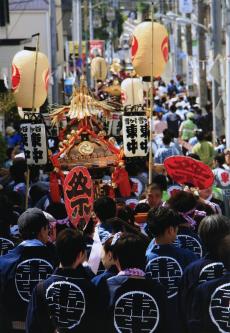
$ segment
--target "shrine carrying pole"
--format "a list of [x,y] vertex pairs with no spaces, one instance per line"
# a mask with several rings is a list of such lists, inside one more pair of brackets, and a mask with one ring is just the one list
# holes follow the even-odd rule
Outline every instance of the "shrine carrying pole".
[[151,56],[151,75],[150,94],[150,109],[149,116],[150,120],[149,127],[149,144],[150,142],[149,151],[149,176],[148,183],[151,184],[152,182],[152,174],[153,154],[152,144],[153,130],[152,125],[153,105],[153,61],[153,54],[154,34],[154,3],[152,0],[151,9],[151,15],[152,29],[151,48],[152,55]]
[[32,107],[32,112],[36,111],[35,110],[34,104],[35,104],[36,85],[37,66],[38,59],[39,45],[40,33],[38,33],[31,36],[33,37],[31,38],[36,37],[37,37],[36,45],[35,60],[34,73],[33,86],[33,90]]

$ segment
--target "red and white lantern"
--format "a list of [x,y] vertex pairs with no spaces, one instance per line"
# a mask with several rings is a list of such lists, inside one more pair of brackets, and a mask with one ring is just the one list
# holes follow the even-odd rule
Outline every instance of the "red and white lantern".
[[155,22],[147,21],[138,25],[135,29],[133,33],[133,37],[131,50],[132,62],[134,68],[137,74],[141,76],[150,76],[159,77],[164,72],[165,66],[168,60],[168,34],[166,28],[162,25]]
[[[36,51],[24,50],[19,52],[14,56],[12,64],[12,88],[16,102],[18,107],[25,108],[33,108],[33,91],[34,81],[35,65]],[[47,97],[48,91],[49,70],[49,66],[48,59],[46,55],[38,51],[37,61],[37,65],[35,81],[35,94],[34,107],[39,108],[45,101]]]
[[137,78],[128,78],[124,80],[123,80],[121,84],[121,98],[123,106],[132,105],[130,106],[137,105],[143,105],[144,103],[143,91],[143,87],[141,79]]

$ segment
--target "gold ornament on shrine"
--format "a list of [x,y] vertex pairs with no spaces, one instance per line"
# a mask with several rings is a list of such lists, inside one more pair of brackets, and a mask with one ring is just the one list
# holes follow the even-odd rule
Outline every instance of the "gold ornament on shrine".
[[85,141],[81,142],[78,146],[78,150],[80,153],[80,154],[84,156],[85,155],[91,155],[94,151],[94,144],[88,141]]
[[115,75],[119,74],[120,70],[121,72],[122,67],[120,63],[120,59],[116,58],[114,58],[112,63],[110,67],[110,71]]
[[120,96],[121,94],[121,87],[119,82],[116,78],[115,81],[114,79],[112,85],[110,85],[106,87],[103,88],[103,91],[107,93],[112,96]]
[[161,24],[155,22],[147,21],[143,22],[136,27],[133,33],[132,45],[131,49],[132,63],[135,70],[137,74],[143,77],[147,76],[160,77],[164,71],[166,64],[168,60],[168,34],[166,28]]
[[89,90],[86,83],[85,79],[82,75],[81,79],[80,86],[75,88],[72,96],[71,97],[71,101],[69,106],[64,106],[55,110],[51,114],[52,121],[52,125],[56,125],[63,117],[65,115],[71,119],[75,119],[82,120],[88,117],[96,116],[102,111],[109,113],[115,109],[106,102],[96,100]]

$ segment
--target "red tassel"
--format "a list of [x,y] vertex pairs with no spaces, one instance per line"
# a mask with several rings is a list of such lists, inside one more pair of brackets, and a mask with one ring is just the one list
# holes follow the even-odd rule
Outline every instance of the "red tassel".
[[57,203],[61,201],[60,189],[59,188],[58,177],[56,173],[55,172],[51,172],[50,175],[50,192],[51,198],[54,203]]
[[118,188],[122,197],[129,197],[131,194],[131,187],[128,174],[124,167],[117,167],[112,175],[112,182],[117,185]]

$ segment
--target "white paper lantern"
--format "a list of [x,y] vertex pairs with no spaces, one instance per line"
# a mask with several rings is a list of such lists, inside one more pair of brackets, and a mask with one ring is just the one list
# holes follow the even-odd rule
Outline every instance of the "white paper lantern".
[[[35,63],[36,51],[24,50],[19,52],[14,56],[12,64],[12,87],[15,99],[18,107],[25,108],[33,108],[33,93],[34,79]],[[49,68],[48,59],[44,53],[38,52],[37,62],[37,66],[35,82],[35,94],[34,107],[39,108],[45,101],[47,97],[48,88],[49,72]]]
[[143,76],[150,76],[159,77],[163,73],[166,64],[168,60],[168,34],[166,28],[162,25],[155,22],[147,21],[138,25],[133,32],[133,36],[131,52],[132,56],[132,63],[135,70],[138,75]]
[[104,81],[106,79],[107,73],[107,65],[105,59],[101,57],[96,57],[92,59],[91,66],[91,74],[92,78],[96,80],[100,80]]
[[124,80],[123,80],[121,84],[121,98],[123,106],[132,105],[130,106],[144,104],[143,89],[143,87],[141,79],[137,78],[128,78]]

